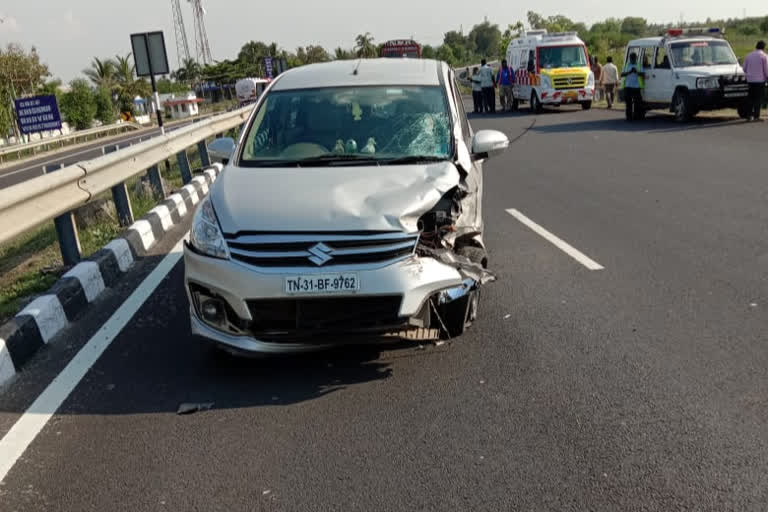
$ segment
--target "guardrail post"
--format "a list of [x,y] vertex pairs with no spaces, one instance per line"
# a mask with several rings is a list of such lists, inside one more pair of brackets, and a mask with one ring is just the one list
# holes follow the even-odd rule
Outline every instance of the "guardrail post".
[[191,169],[188,157],[186,150],[181,150],[177,155],[177,161],[179,166],[182,179],[184,184],[188,184],[192,179]]
[[202,139],[197,145],[203,168],[210,167],[211,163],[207,148],[206,141]]
[[[112,186],[111,190],[120,226],[127,227],[134,223],[134,219],[130,199],[125,182]],[[105,146],[103,150],[105,154],[113,152],[118,149],[117,144],[112,146]]]
[[[73,212],[68,212],[55,218],[54,222],[56,230],[63,262],[67,266],[73,266],[81,261],[81,248],[76,223]],[[54,172],[64,167],[63,163],[62,164],[49,165],[44,168],[45,173]]]
[[157,164],[149,168],[147,172],[150,184],[156,196],[161,199],[165,198],[166,194],[161,174]]

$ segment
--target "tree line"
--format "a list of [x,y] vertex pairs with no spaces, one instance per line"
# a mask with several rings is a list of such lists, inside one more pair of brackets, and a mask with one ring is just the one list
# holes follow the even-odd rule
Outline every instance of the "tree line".
[[[51,74],[34,47],[27,51],[17,44],[10,44],[4,49],[0,49],[0,136],[6,136],[14,125],[10,108],[12,98],[40,94],[57,94],[62,116],[78,129],[88,128],[95,119],[105,123],[113,122],[121,111],[133,111],[133,100],[136,96],[147,97],[152,93],[147,80],[137,78],[131,54],[95,58],[83,72],[84,77],[71,81],[66,92],[62,92],[60,81],[51,79]],[[483,58],[494,60],[504,56],[509,42],[528,29],[546,29],[550,32],[576,31],[586,43],[590,52],[603,60],[609,55],[621,63],[625,46],[632,39],[660,34],[672,26],[680,27],[680,23],[654,24],[641,17],[609,18],[590,26],[561,15],[544,16],[531,10],[524,19],[501,28],[487,19],[475,25],[466,33],[460,30],[447,31],[440,45],[422,45],[423,57],[442,60],[457,68],[479,62]],[[289,67],[336,60],[378,57],[381,46],[370,33],[356,35],[349,48],[339,47],[330,52],[320,45],[301,46],[291,52],[273,42],[249,41],[243,45],[235,57],[204,66],[191,59],[186,60],[168,77],[157,80],[160,93],[179,92],[197,88],[203,81],[229,85],[244,77],[265,77],[264,57],[284,59]],[[718,26],[726,29],[726,38],[735,40],[761,37],[768,34],[768,16],[736,19],[708,20],[703,22],[682,24],[682,26]],[[750,42],[740,46],[734,45],[737,54],[747,52]]]

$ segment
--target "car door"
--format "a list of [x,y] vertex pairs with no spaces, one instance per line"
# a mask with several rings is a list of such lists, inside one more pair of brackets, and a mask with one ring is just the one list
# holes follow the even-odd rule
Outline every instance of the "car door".
[[663,52],[660,53],[660,48],[654,47],[652,48],[643,48],[643,62],[649,65],[644,69],[645,75],[645,87],[643,91],[643,97],[646,102],[651,103],[658,103],[662,101],[665,75],[661,63],[663,59]]
[[516,71],[516,84],[515,97],[527,102],[531,95],[531,75],[529,71],[530,57],[533,52],[527,47],[520,50],[520,57],[518,69]]
[[673,81],[671,63],[666,49],[663,45],[656,48],[655,57],[653,61],[653,68],[646,71],[647,76],[646,85],[647,93],[649,102],[660,104],[670,104],[673,93],[672,87]]

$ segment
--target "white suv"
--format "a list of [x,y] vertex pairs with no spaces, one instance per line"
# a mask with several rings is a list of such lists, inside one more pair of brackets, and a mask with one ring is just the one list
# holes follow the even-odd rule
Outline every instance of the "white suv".
[[737,109],[742,117],[747,116],[746,103],[748,88],[745,75],[728,42],[721,38],[719,29],[671,29],[666,36],[642,39],[631,41],[626,50],[625,62],[629,61],[630,54],[635,54],[645,73],[645,86],[642,92],[643,104],[636,112],[641,119],[648,109],[669,109],[680,123],[689,120],[700,111],[730,108]]
[[279,353],[313,350],[335,344],[362,341],[361,335],[398,332],[412,328],[440,329],[446,337],[459,335],[475,319],[479,302],[478,288],[493,277],[486,269],[487,259],[482,237],[482,160],[507,149],[508,137],[494,130],[472,133],[451,68],[442,62],[410,59],[379,59],[336,62],[306,66],[281,74],[260,98],[238,141],[219,139],[211,145],[211,155],[229,163],[197,210],[184,258],[193,333],[235,352]]

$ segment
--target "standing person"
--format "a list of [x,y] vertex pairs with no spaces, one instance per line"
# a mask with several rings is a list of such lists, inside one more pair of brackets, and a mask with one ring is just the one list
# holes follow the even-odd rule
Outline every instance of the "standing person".
[[619,73],[617,68],[613,63],[613,58],[609,55],[606,60],[606,64],[602,69],[600,82],[605,94],[609,109],[611,109],[613,105],[615,97],[615,90],[619,82]]
[[500,103],[503,111],[511,111],[513,108],[514,98],[513,87],[515,80],[515,75],[512,69],[508,66],[508,62],[505,58],[501,64],[496,76],[496,82],[499,86]]
[[599,102],[602,96],[601,91],[602,87],[601,83],[601,79],[603,68],[600,64],[597,56],[593,56],[591,68],[594,76],[595,90],[594,100]]
[[748,120],[755,121],[761,121],[761,109],[765,87],[768,80],[768,57],[764,50],[766,45],[764,41],[759,41],[756,46],[756,50],[751,53],[745,58],[743,67],[749,87],[749,97],[750,107]]
[[484,102],[483,97],[481,77],[480,76],[478,67],[474,67],[470,79],[472,86],[472,93],[474,108],[474,113],[479,114],[483,112],[483,108]]
[[625,71],[621,75],[624,79],[624,85],[626,108],[626,117],[628,121],[633,121],[639,119],[642,106],[642,90],[644,87],[644,80],[645,76],[642,65],[638,63],[638,57],[636,53],[631,53],[628,62],[625,67]]
[[487,63],[487,59],[482,59],[481,64],[480,74],[482,90],[484,102],[484,111],[487,113],[495,113],[495,95],[494,91],[496,85],[493,70]]

